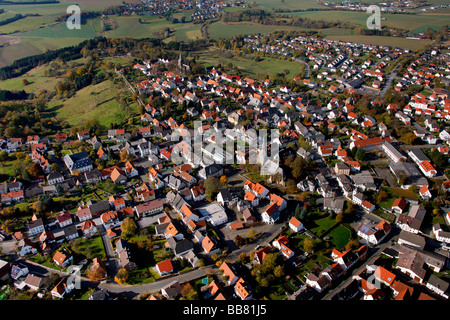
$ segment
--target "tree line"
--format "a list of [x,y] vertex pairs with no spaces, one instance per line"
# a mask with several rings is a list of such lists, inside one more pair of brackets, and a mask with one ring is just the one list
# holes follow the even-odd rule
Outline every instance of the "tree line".
[[97,37],[97,38],[86,40],[76,45],[63,48],[55,50],[32,56],[26,57],[16,60],[10,65],[0,68],[0,80],[3,80],[20,76],[39,65],[53,60],[57,58],[61,59],[63,61],[68,61],[80,58],[82,57],[81,51],[83,47],[87,46],[96,45],[100,41],[104,41],[107,39],[103,37]]

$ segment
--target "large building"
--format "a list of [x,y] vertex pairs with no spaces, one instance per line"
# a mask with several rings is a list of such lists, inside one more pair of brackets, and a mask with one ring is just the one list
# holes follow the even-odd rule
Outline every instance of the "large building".
[[93,166],[91,161],[86,151],[85,151],[78,153],[64,156],[64,161],[71,174],[75,173],[76,172],[81,173],[92,170]]

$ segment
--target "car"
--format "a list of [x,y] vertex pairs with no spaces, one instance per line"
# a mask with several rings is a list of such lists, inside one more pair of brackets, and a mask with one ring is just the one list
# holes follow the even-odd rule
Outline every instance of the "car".
[[139,185],[140,184],[135,184],[134,187],[138,187]]

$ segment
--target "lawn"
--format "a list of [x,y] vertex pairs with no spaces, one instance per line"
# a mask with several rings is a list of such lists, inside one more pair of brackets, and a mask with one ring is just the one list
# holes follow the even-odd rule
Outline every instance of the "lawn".
[[79,238],[82,240],[78,240],[78,242],[76,246],[77,248],[77,252],[85,256],[89,259],[96,258],[94,257],[99,257],[104,258],[106,255],[103,243],[101,236],[98,236],[87,239],[85,238]]
[[[317,235],[321,234],[335,224],[336,222],[335,218],[331,217],[327,215],[322,218],[313,220],[312,224],[316,226],[309,228],[310,231]],[[308,217],[309,221],[310,217]]]
[[351,236],[351,232],[345,226],[341,225],[339,225],[327,234],[327,235],[330,239],[330,243],[335,247],[340,250],[344,249],[348,242]]

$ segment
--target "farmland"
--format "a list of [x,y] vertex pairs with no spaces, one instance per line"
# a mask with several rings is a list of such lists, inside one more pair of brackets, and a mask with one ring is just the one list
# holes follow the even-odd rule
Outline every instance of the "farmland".
[[[34,14],[2,26],[1,34],[14,37],[14,42],[9,41],[3,36],[0,43],[5,44],[0,46],[0,67],[12,63],[15,59],[67,46],[76,44],[86,39],[101,36],[112,38],[128,37],[133,38],[143,38],[162,37],[169,41],[188,41],[202,38],[201,24],[194,24],[190,17],[194,10],[177,11],[172,14],[172,18],[183,19],[187,22],[174,24],[171,20],[158,16],[143,15],[121,16],[107,16],[116,24],[112,30],[104,31],[102,27],[101,18],[88,19],[79,30],[67,28],[64,22],[57,22],[55,18],[66,13],[67,6],[75,1],[64,1],[59,3],[41,4],[37,1],[32,5],[20,4],[18,0],[15,5],[0,5],[6,11],[0,15],[0,20],[4,20],[12,17],[16,14]],[[448,13],[437,12],[414,14],[382,14],[382,25],[407,30],[417,34],[425,31],[428,27],[437,30],[448,23]],[[307,29],[290,26],[262,25],[250,22],[242,23],[225,23],[219,20],[210,22],[208,33],[211,39],[226,38],[239,34],[269,33],[278,30],[298,30],[303,31]],[[427,44],[423,41],[409,41],[405,39],[382,37],[371,37],[353,36],[353,29],[320,29],[321,34],[334,40],[338,40],[391,45],[407,48],[414,50],[422,48]],[[295,15],[315,20],[347,22],[357,26],[365,27],[368,15],[364,12],[338,11],[296,11],[284,13],[288,15]],[[252,7],[266,10],[272,13],[273,9],[302,10],[324,8],[320,1],[315,0],[295,1],[284,1],[260,0],[252,3]],[[122,0],[99,0],[93,1],[82,0],[75,2],[81,7],[82,11],[92,11],[101,10],[109,6],[122,5]],[[241,7],[229,7],[224,10],[229,12],[247,9]],[[430,2],[436,4],[442,4],[440,0]],[[125,2],[138,3],[138,0],[130,0]]]

